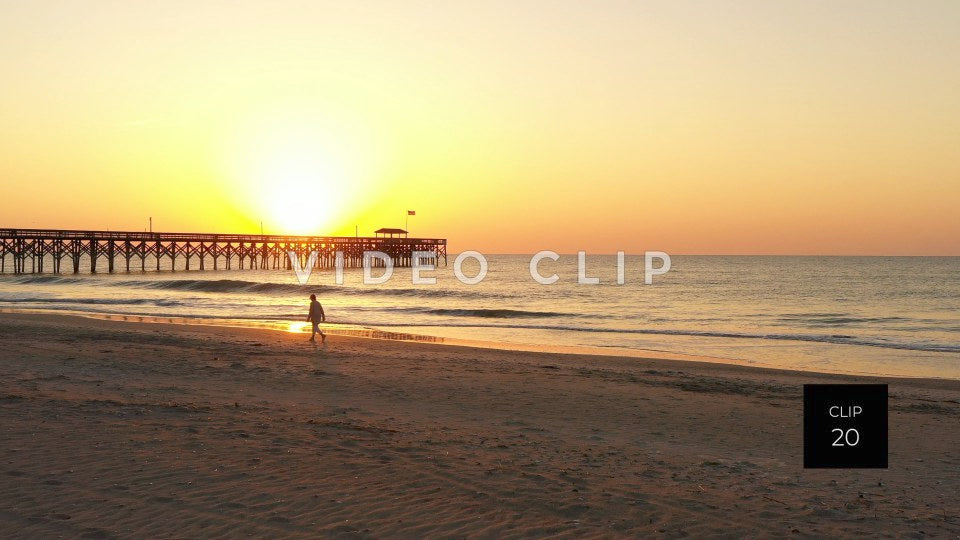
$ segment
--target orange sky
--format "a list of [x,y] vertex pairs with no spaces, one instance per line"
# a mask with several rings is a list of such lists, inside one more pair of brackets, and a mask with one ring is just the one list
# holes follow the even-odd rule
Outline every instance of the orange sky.
[[142,230],[153,215],[156,230],[258,232],[261,223],[271,233],[366,234],[381,226],[403,226],[406,209],[418,211],[409,224],[414,235],[448,237],[453,250],[475,249],[487,252],[662,250],[673,253],[868,254],[960,254],[960,31],[960,3],[956,2],[401,2],[65,2],[0,2],[0,186],[0,226]]

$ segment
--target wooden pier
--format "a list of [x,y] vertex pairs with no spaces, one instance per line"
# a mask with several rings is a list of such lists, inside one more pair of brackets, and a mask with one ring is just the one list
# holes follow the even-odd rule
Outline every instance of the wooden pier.
[[[61,273],[63,260],[67,260],[72,273],[79,273],[82,268],[96,274],[97,270],[116,271],[236,269],[292,269],[292,262],[288,253],[292,251],[303,268],[313,252],[317,253],[315,268],[335,268],[337,253],[342,253],[344,268],[361,268],[365,263],[364,252],[382,252],[390,257],[395,267],[411,267],[413,252],[430,252],[432,256],[421,256],[422,264],[447,264],[446,239],[394,237],[342,237],[136,232],[24,229],[0,229],[0,273]],[[377,259],[372,259],[374,265],[382,266]]]

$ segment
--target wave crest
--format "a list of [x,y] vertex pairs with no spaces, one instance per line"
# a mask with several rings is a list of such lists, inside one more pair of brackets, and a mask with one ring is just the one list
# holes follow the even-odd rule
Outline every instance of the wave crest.
[[280,293],[295,294],[324,293],[346,295],[371,295],[417,297],[456,297],[477,298],[487,296],[479,291],[461,291],[445,289],[419,288],[390,288],[370,287],[362,288],[356,287],[266,282],[227,279],[213,280],[182,279],[178,280],[144,281],[118,281],[116,285],[151,289],[223,293],[238,292],[247,293],[276,294]]

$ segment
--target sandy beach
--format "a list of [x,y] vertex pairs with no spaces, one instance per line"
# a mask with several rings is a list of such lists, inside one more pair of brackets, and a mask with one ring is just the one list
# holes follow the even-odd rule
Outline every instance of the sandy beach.
[[[0,315],[0,459],[0,533],[5,537],[198,537],[203,536],[322,537],[719,536],[960,536],[960,381],[915,379],[873,379],[678,361],[510,351],[332,336],[325,346],[311,346],[304,335],[264,330],[115,322],[65,316],[5,314]],[[879,382],[890,384],[890,467],[886,470],[803,470],[802,465],[802,383]]]

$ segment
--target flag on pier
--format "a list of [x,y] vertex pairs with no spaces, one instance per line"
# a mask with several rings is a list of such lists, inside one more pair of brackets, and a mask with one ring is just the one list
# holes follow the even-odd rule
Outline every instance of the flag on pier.
[[407,213],[408,216],[416,215],[416,212],[412,210],[408,210]]

